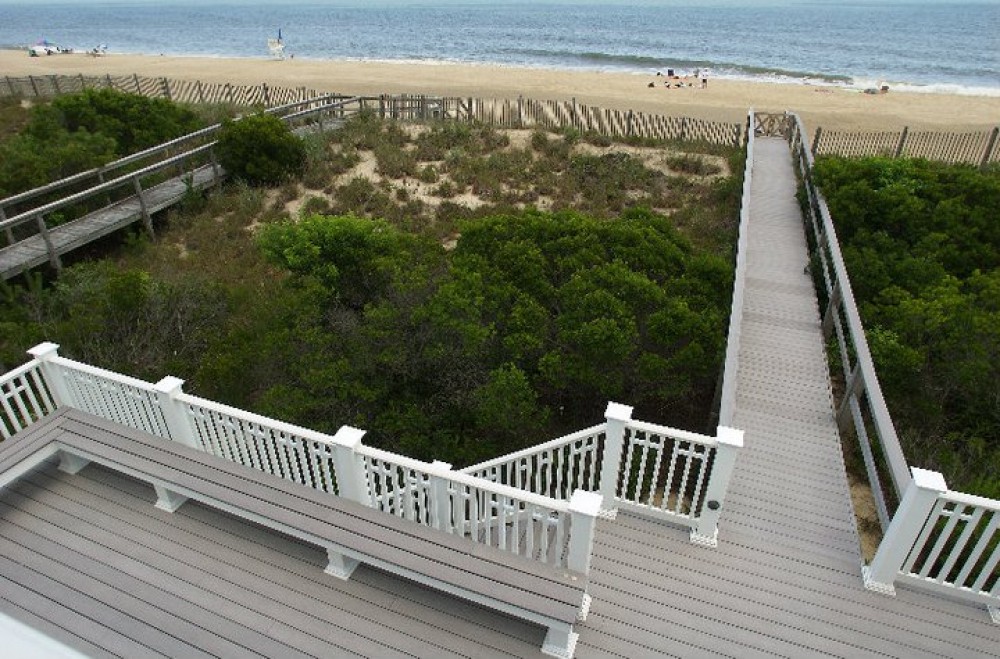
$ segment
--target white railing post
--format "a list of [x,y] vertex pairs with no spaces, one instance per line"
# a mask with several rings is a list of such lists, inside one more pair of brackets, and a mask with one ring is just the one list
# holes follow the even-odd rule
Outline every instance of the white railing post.
[[181,394],[184,380],[171,376],[166,376],[153,386],[157,394],[160,408],[171,440],[202,451],[196,439],[183,405],[177,398]]
[[27,353],[39,361],[39,367],[50,393],[57,408],[73,406],[73,399],[67,388],[60,372],[53,360],[58,357],[59,345],[51,342],[43,342],[28,350]]
[[[446,477],[433,474],[430,477],[430,492],[431,502],[430,507],[433,516],[431,522],[434,528],[449,533],[452,519],[449,486],[449,481]],[[450,471],[453,466],[449,463],[438,461],[434,461],[431,466],[442,471]]]
[[602,496],[597,493],[580,490],[575,490],[571,497],[569,505],[569,512],[571,516],[571,526],[567,560],[567,568],[585,574],[589,574],[593,547],[593,542],[597,518],[602,508]]
[[722,508],[735,465],[737,454],[744,444],[744,431],[724,426],[719,426],[717,430],[716,446],[707,488],[703,499],[704,503],[696,525],[690,532],[690,541],[694,544],[707,547],[717,547],[718,521],[721,515]]
[[371,506],[371,497],[367,478],[365,471],[358,458],[357,450],[361,445],[365,431],[349,426],[342,426],[333,438],[333,456],[336,472],[338,495],[344,498],[366,506]]
[[631,419],[633,408],[625,405],[609,402],[605,412],[606,422],[606,429],[604,445],[600,468],[600,478],[599,491],[603,499],[603,507],[600,513],[601,517],[615,519],[617,515],[617,497],[624,443],[625,425]]
[[940,495],[948,490],[943,474],[936,472],[911,467],[912,478],[871,563],[862,568],[865,586],[868,590],[895,597],[895,583],[896,577],[911,551],[915,542],[922,531]]

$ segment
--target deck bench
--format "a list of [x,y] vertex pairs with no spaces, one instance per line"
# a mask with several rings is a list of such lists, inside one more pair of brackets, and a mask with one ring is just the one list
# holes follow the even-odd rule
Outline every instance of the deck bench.
[[189,498],[326,549],[329,561],[325,572],[339,578],[348,579],[360,562],[542,626],[548,629],[541,651],[552,656],[572,657],[577,639],[572,624],[585,618],[589,604],[586,575],[529,560],[462,537],[441,532],[268,474],[65,407],[0,445],[0,488],[55,454],[61,457],[60,469],[74,474],[91,461],[152,484],[157,494],[156,507],[173,512]]

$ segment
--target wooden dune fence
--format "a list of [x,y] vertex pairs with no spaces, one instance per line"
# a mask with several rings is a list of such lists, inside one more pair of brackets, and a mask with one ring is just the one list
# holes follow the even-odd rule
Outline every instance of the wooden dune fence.
[[293,103],[319,97],[325,94],[304,87],[292,88],[273,86],[263,83],[256,85],[237,85],[143,77],[137,75],[125,76],[81,76],[38,76],[16,77],[5,76],[0,82],[0,96],[10,96],[30,98],[50,98],[62,94],[77,93],[87,89],[97,89],[108,88],[155,98],[164,98],[179,102],[192,103],[227,103],[239,106],[263,106],[268,107]]
[[[437,118],[484,122],[502,128],[534,128],[559,129],[571,127],[584,131],[593,131],[609,136],[694,141],[741,146],[744,139],[743,124],[719,122],[592,107],[569,101],[542,101],[527,99],[446,98],[409,95],[384,96],[363,98],[362,107],[390,118],[424,120]],[[264,84],[247,86],[131,76],[52,76],[4,77],[0,82],[0,96],[47,98],[88,89],[112,88],[121,91],[191,103],[228,103],[240,106],[272,106],[317,98],[322,92],[305,88],[283,88]]]
[[874,132],[853,132],[829,131],[818,128],[814,137],[812,149],[814,155],[838,155],[850,157],[880,156],[897,157],[917,157],[944,162],[973,164],[983,168],[995,163],[1000,163],[1000,127],[995,127],[991,130],[961,133],[922,131],[912,131],[905,127],[902,131]]

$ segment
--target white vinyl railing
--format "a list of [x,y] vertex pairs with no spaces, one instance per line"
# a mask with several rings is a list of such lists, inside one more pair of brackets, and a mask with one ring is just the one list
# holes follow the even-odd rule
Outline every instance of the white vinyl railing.
[[949,491],[941,473],[913,468],[911,481],[872,562],[863,568],[865,584],[870,590],[895,596],[895,584],[900,583],[986,605],[995,622],[1000,623],[1000,501]]
[[718,520],[738,451],[743,442],[742,431],[719,427],[717,438],[630,419],[633,408],[610,402],[604,423],[523,451],[466,468],[463,472],[537,494],[565,499],[574,491],[580,489],[598,492],[602,495],[605,507],[601,512],[602,517],[614,518],[619,509],[689,527],[693,543],[716,547]]
[[[829,303],[823,315],[824,334],[836,341],[845,391],[835,414],[842,433],[852,428],[858,439],[884,535],[873,560],[862,569],[867,589],[894,596],[896,582],[973,602],[986,604],[995,622],[1000,623],[1000,533],[1000,501],[949,491],[942,474],[908,466],[879,382],[827,202],[812,180],[813,153],[799,116],[789,115],[790,143],[807,197],[807,217]],[[884,495],[874,445],[878,447],[889,475],[889,485],[900,501],[894,511]]]
[[6,439],[31,425],[36,421],[54,411],[56,406],[44,383],[40,368],[40,360],[34,359],[0,377],[0,438]]
[[596,518],[601,507],[601,495],[579,489],[557,499],[454,470],[444,462],[426,463],[361,444],[363,431],[345,425],[334,437],[183,393],[181,380],[169,376],[153,384],[60,357],[55,344],[43,343],[29,351],[36,359],[2,377],[5,438],[60,406],[67,406],[310,487],[446,533],[458,535],[539,562],[586,573],[589,569]]
[[554,498],[568,500],[575,490],[597,491],[600,484],[599,460],[604,444],[607,424],[603,423],[566,436],[508,455],[462,469],[462,473]]

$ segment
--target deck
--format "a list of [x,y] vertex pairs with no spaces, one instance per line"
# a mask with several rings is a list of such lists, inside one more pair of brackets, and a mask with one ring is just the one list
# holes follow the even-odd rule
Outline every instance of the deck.
[[[747,283],[734,424],[747,432],[721,519],[717,550],[691,545],[686,531],[625,514],[598,523],[591,574],[592,609],[580,626],[576,657],[995,657],[1000,646],[1000,629],[982,609],[899,587],[894,599],[865,590],[860,573],[861,558],[833,412],[816,300],[806,268],[807,254],[787,142],[763,138],[755,146]],[[0,491],[0,611],[92,656],[538,657],[544,629],[364,566],[346,583],[323,575],[324,551],[189,501],[172,515],[155,508],[152,487],[92,464],[72,477],[47,464]]]

